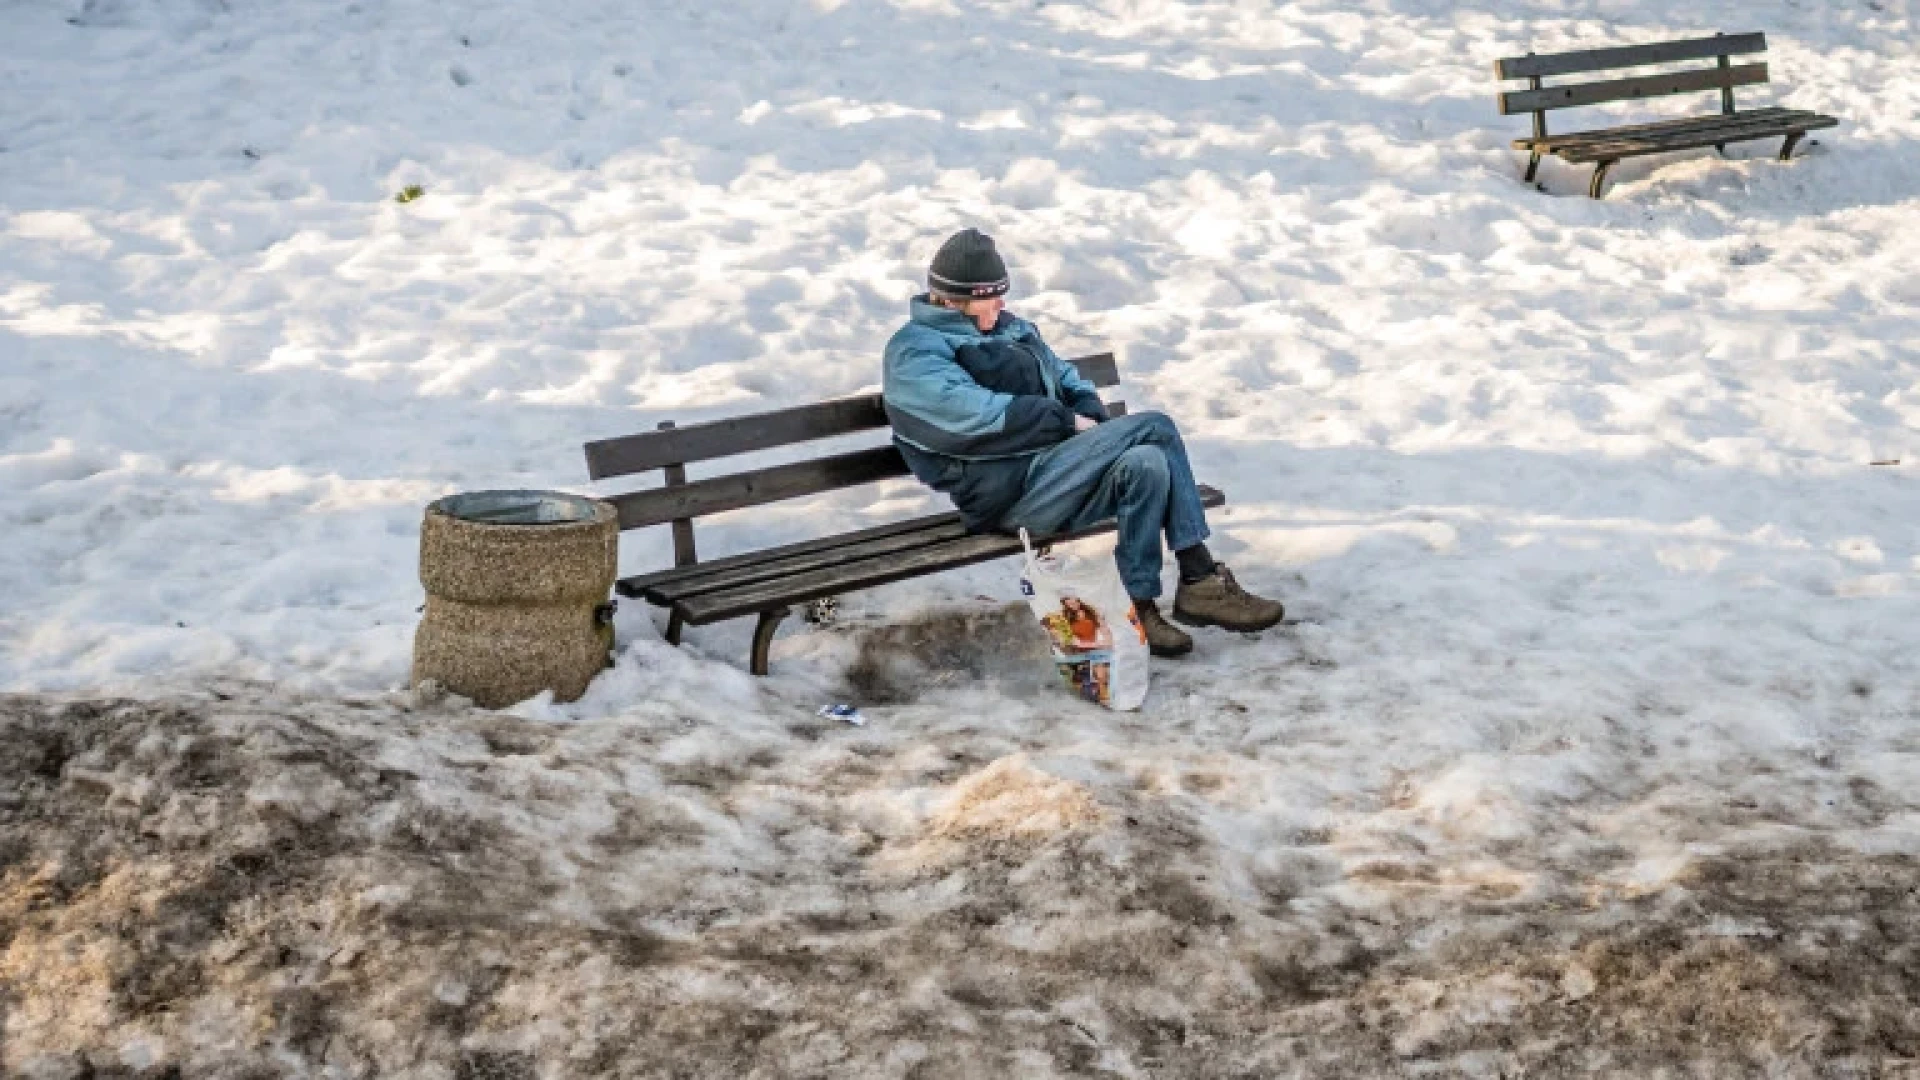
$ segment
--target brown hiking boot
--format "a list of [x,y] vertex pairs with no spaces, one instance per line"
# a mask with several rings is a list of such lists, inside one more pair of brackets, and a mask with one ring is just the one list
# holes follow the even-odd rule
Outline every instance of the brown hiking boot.
[[1166,658],[1186,655],[1192,650],[1193,641],[1190,635],[1168,622],[1152,600],[1134,600],[1135,612],[1141,629],[1145,636],[1152,656]]
[[1214,574],[1195,582],[1182,582],[1177,588],[1173,610],[1173,619],[1190,626],[1212,626],[1243,633],[1261,631],[1277,624],[1284,618],[1284,606],[1279,602],[1260,597],[1242,589],[1224,564],[1217,564]]

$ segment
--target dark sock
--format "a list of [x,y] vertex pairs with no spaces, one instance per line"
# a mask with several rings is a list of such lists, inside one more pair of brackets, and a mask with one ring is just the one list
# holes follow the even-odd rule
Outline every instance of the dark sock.
[[1152,598],[1148,598],[1130,597],[1130,600],[1136,612],[1136,613],[1157,610],[1156,601]]
[[1200,543],[1174,553],[1179,567],[1180,578],[1183,583],[1193,583],[1210,576],[1215,572],[1216,566],[1213,558],[1204,543]]

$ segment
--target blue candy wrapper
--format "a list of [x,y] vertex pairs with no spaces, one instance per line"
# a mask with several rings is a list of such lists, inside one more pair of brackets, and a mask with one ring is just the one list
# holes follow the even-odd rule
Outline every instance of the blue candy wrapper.
[[853,726],[865,726],[866,720],[855,706],[844,704],[831,704],[821,708],[818,712],[819,716],[842,720]]

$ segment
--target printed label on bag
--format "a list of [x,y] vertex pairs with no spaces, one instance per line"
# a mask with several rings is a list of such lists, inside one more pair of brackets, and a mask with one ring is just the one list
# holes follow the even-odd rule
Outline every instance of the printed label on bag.
[[1098,704],[1109,705],[1111,696],[1111,666],[1110,653],[1090,653],[1072,661],[1059,661],[1056,666],[1069,690],[1084,700]]
[[1112,562],[1056,559],[1033,559],[1019,579],[1022,595],[1045,633],[1058,675],[1074,697],[1108,707],[1127,710],[1138,709],[1148,693],[1148,651],[1143,628]]
[[1108,621],[1094,605],[1081,597],[1063,595],[1058,610],[1049,613],[1040,620],[1051,636],[1057,668],[1070,690],[1085,700],[1101,704],[1109,703],[1111,691],[1111,670],[1113,635]]
[[1112,644],[1112,634],[1107,622],[1096,607],[1078,596],[1064,595],[1061,599],[1059,609],[1043,617],[1042,622],[1054,637],[1058,650],[1067,654],[1110,648]]

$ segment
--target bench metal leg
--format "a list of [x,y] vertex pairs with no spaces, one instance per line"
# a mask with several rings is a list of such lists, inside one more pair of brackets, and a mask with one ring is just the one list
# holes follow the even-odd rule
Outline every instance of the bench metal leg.
[[1779,161],[1786,161],[1791,160],[1794,149],[1804,136],[1806,132],[1792,132],[1787,135],[1779,155]]
[[668,643],[677,647],[681,644],[684,621],[682,615],[676,610],[672,610],[670,614],[668,626],[665,635],[665,639]]
[[1543,155],[1536,151],[1531,153],[1529,163],[1524,178],[1524,182],[1531,183],[1535,181],[1538,168]]
[[766,676],[769,670],[768,657],[769,649],[777,627],[790,613],[790,608],[783,607],[760,612],[754,633],[750,669],[755,676]]
[[1589,192],[1591,198],[1597,199],[1601,198],[1608,172],[1617,163],[1613,161],[1602,161],[1597,164],[1590,183]]

